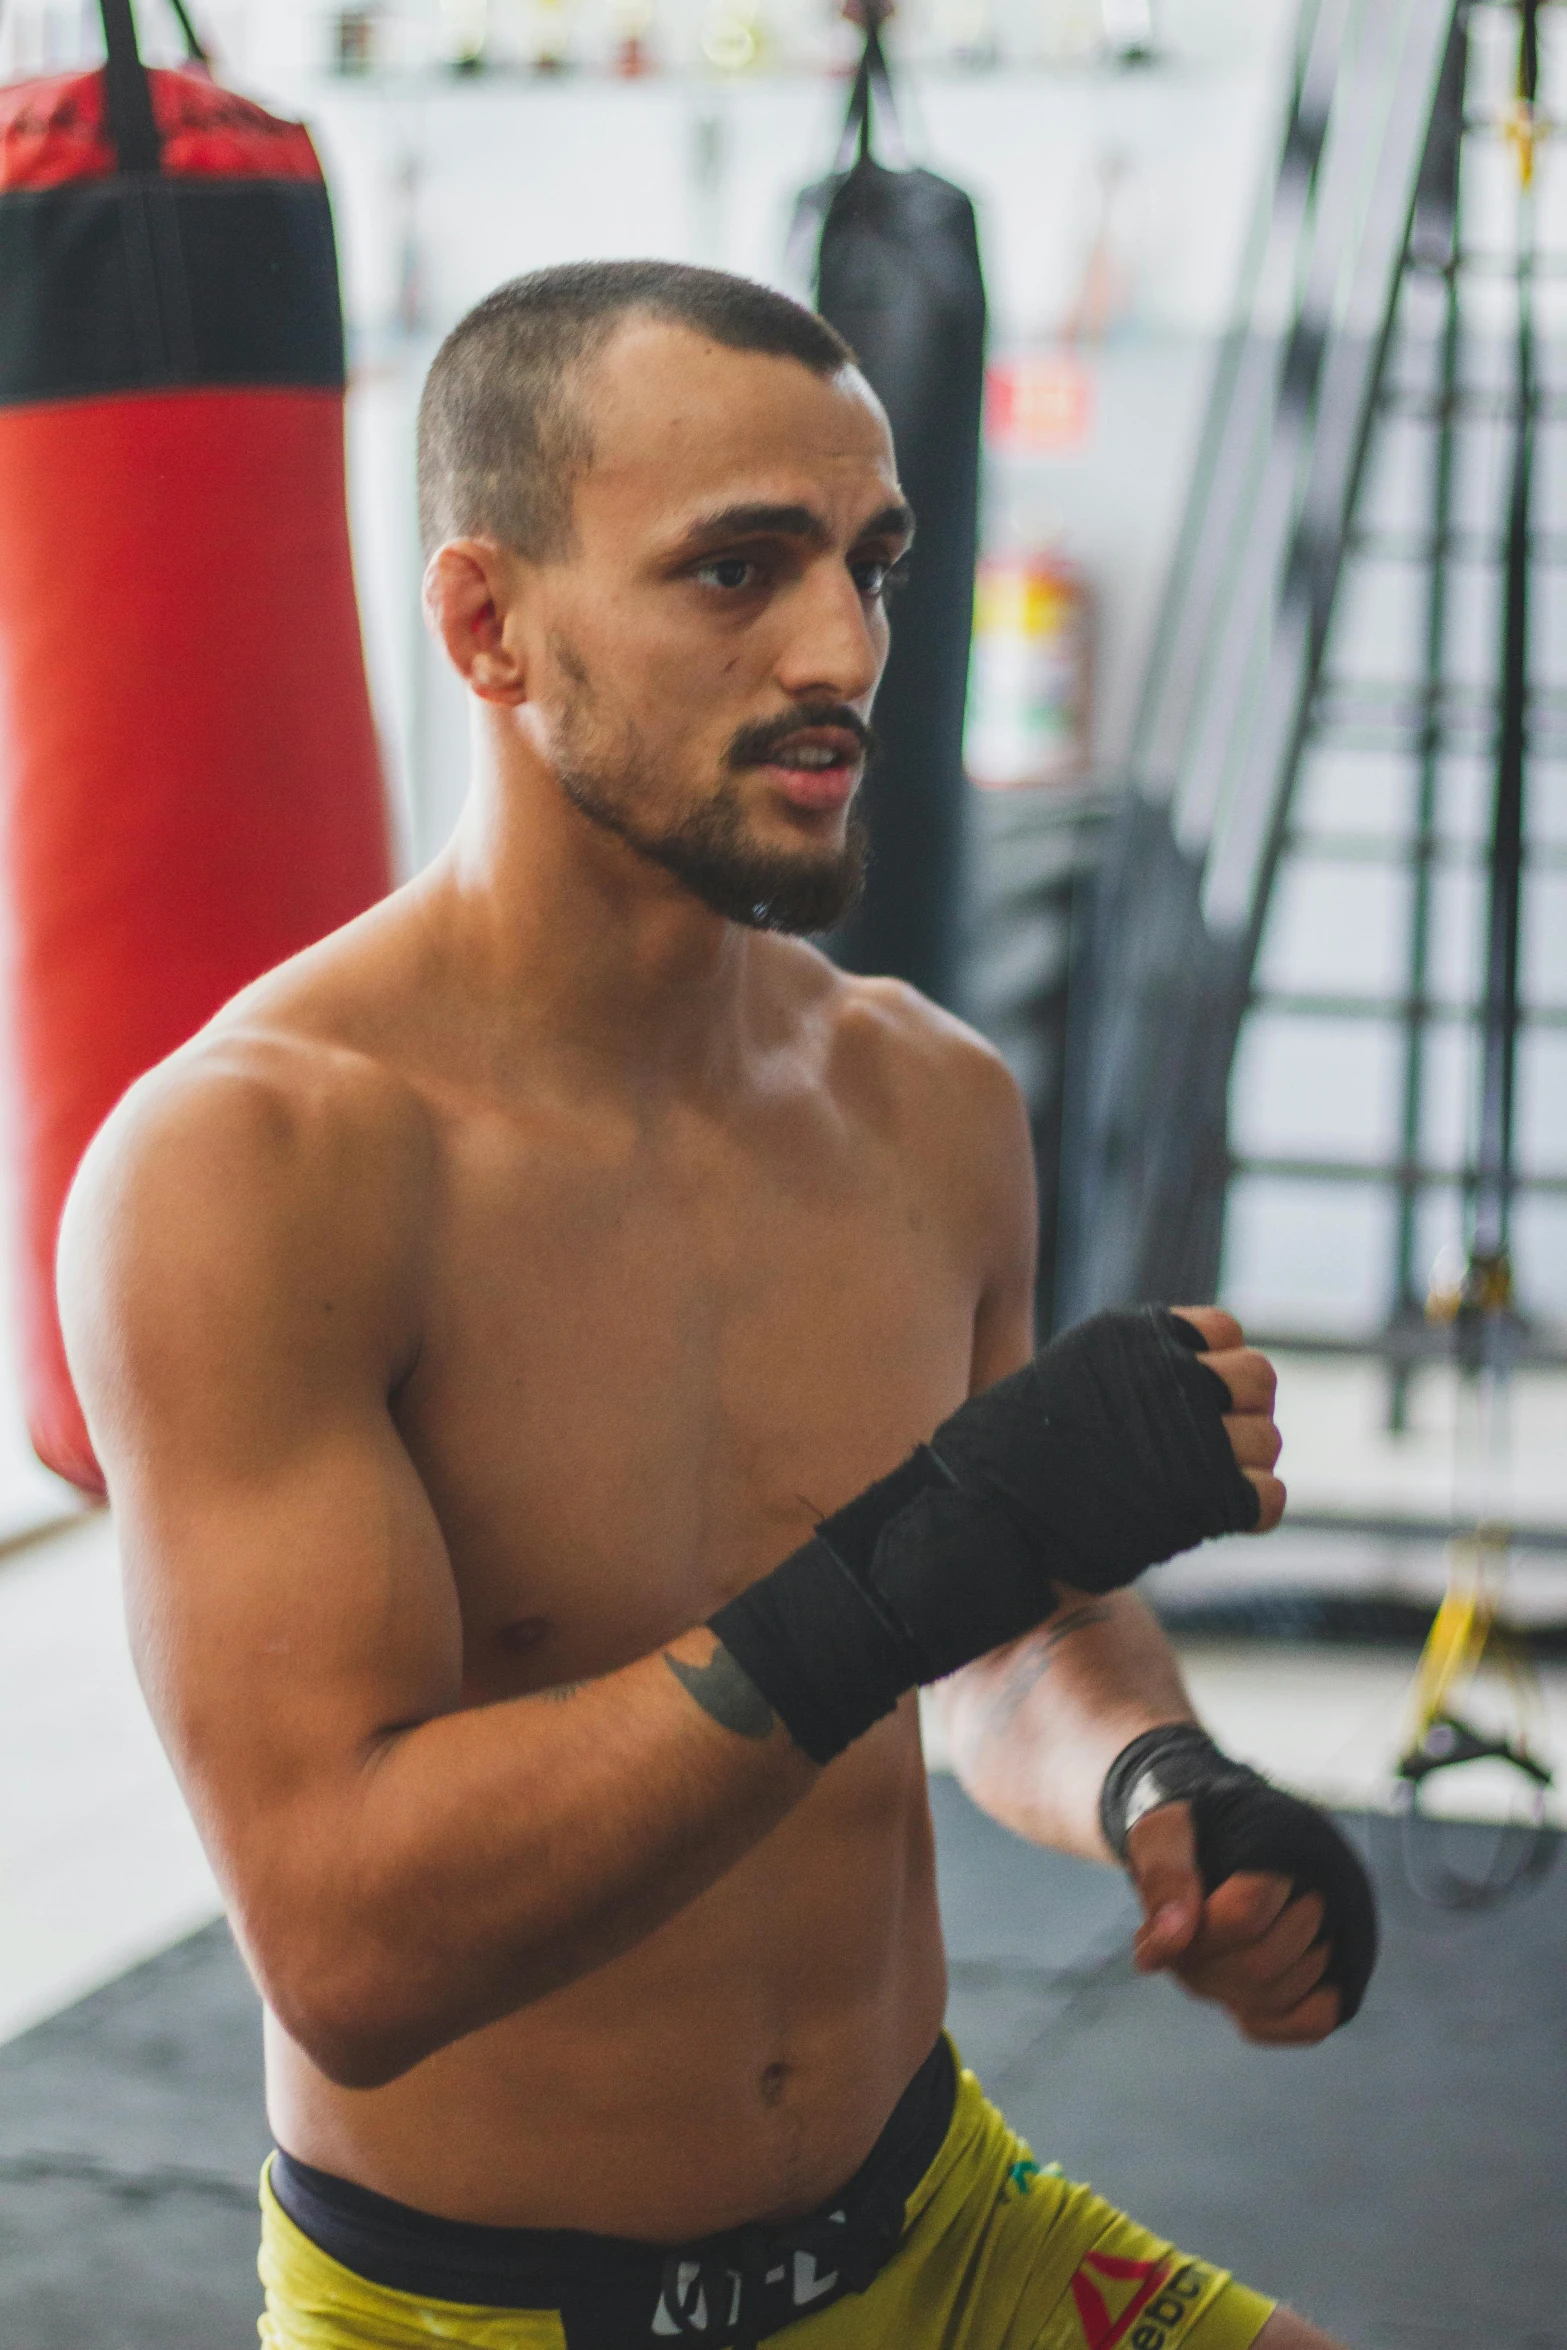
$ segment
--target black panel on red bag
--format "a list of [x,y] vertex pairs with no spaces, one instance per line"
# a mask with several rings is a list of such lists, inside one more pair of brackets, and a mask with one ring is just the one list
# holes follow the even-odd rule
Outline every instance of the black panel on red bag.
[[119,182],[0,196],[0,279],[11,291],[0,355],[0,403],[186,384],[264,383],[339,386],[344,380],[344,352],[332,228],[325,190],[305,184],[163,183],[129,189]]
[[344,350],[332,223],[325,185],[307,132],[214,83],[199,59],[186,69],[145,69],[138,60],[125,0],[109,0],[103,11],[109,58],[99,71],[47,77],[0,92],[0,280],[6,331],[0,342],[0,404],[202,384],[343,385]]

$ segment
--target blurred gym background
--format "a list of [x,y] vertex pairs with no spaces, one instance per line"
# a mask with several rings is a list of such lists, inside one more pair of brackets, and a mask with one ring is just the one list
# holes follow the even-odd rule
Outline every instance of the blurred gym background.
[[[850,163],[855,99],[883,166],[939,174],[973,201],[985,308],[980,440],[972,636],[960,757],[925,756],[917,681],[900,677],[916,824],[892,762],[873,812],[880,851],[865,919],[835,951],[928,985],[997,1042],[1029,1098],[1042,1176],[1041,1327],[1126,1298],[1221,1298],[1278,1359],[1290,1518],[1266,1544],[1216,1543],[1148,1578],[1210,1727],[1231,1749],[1352,1814],[1390,1903],[1393,1988],[1302,2090],[1128,1977],[1115,1881],[1025,1855],[936,1788],[964,2043],[1054,2154],[1278,2285],[1359,2343],[1564,2343],[1559,2116],[1564,2074],[1559,1843],[1567,1723],[1567,11],[1497,0],[904,0],[882,21],[827,0],[193,0],[190,19],[220,82],[310,126],[332,199],[347,334],[348,511],[370,689],[401,873],[442,845],[461,801],[468,744],[462,694],[422,630],[411,444],[422,373],[447,327],[501,278],[567,259],[655,253],[746,272],[829,308],[832,178]],[[263,2138],[248,2015],[211,1880],[129,1676],[110,1521],[33,1457],[11,1311],[0,1322],[0,2328],[7,2350],[246,2340],[247,2160]],[[90,0],[5,0],[0,83],[81,73],[103,54]],[[1143,2184],[1122,2185],[1151,2075],[1179,2083],[1182,2121]],[[189,61],[177,10],[136,0],[142,57],[154,67]],[[1310,2154],[1271,2178],[1277,2137],[1298,2125]],[[246,546],[233,545],[234,627],[244,628]]]

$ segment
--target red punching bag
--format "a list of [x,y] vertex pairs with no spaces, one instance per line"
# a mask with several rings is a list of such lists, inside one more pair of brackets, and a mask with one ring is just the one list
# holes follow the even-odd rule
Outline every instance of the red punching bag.
[[62,1201],[88,1141],[124,1089],[258,974],[364,909],[390,886],[387,824],[350,562],[344,489],[342,323],[328,198],[308,133],[213,84],[195,47],[187,68],[148,71],[139,60],[129,0],[102,0],[106,68],[0,90],[0,861],[20,1205],[20,1315],[28,1427],[41,1459],[88,1492],[104,1490],[65,1363],[54,1299],[53,1262]]

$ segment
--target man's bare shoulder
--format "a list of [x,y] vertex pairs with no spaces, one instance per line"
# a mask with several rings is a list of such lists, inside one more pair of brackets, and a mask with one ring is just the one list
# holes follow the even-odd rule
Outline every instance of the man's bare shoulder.
[[398,1001],[417,994],[417,975],[409,973],[407,889],[258,978],[222,1008],[194,1038],[138,1080],[117,1105],[86,1154],[66,1214],[73,1235],[85,1225],[110,1244],[133,1210],[135,1229],[181,1219],[180,1200],[249,1222],[279,1213],[296,1226],[347,1239],[357,1227],[368,1240],[429,1152],[429,1112],[385,1041],[396,1036]]
[[409,1346],[417,1320],[418,1250],[435,1159],[429,1114],[418,1093],[389,1065],[358,1049],[269,1017],[263,995],[245,1011],[233,1008],[130,1088],[88,1150],[67,1203],[59,1246],[59,1294],[68,1349],[91,1419],[111,1388],[161,1369],[188,1381],[201,1359],[250,1346],[258,1359],[296,1346],[310,1321],[335,1315],[335,1344],[388,1364]]
[[936,1131],[979,1146],[1016,1133],[1020,1119],[1027,1125],[1018,1089],[1000,1054],[974,1029],[905,982],[887,977],[858,977],[828,967],[830,978],[821,981],[822,1007],[830,1028],[832,1081],[867,1117],[904,1124],[911,1116],[936,1122]]
[[427,1137],[428,1115],[417,1092],[391,1064],[353,1045],[261,1018],[236,1019],[228,1013],[133,1085],[104,1124],[83,1163],[87,1181],[129,1181],[210,1170],[247,1173],[256,1188],[301,1185],[327,1209],[335,1205],[332,1187],[317,1180],[345,1158],[361,1176],[392,1172]]
[[798,959],[791,966],[802,1023],[820,1036],[823,1079],[847,1125],[896,1152],[899,1162],[939,1189],[947,1218],[974,1230],[983,1253],[1028,1246],[1033,1222],[1033,1156],[1026,1104],[1001,1055],[971,1027],[901,980],[844,974],[823,957],[790,941]]

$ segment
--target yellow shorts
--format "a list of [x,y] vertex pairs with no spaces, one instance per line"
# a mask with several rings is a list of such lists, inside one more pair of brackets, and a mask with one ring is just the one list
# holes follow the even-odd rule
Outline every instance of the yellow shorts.
[[[1186,2256],[1124,2217],[1086,2188],[1041,2170],[968,2071],[961,2072],[953,2118],[938,2156],[907,2202],[903,2241],[870,2286],[765,2338],[787,2350],[1248,2350],[1275,2306],[1219,2271]],[[427,2350],[442,2343],[470,2350],[566,2350],[561,2321],[552,2312],[499,2310],[420,2298],[363,2280],[318,2249],[284,2214],[263,2173],[260,2269],[267,2305],[258,2329],[266,2350]]]

